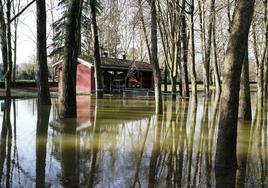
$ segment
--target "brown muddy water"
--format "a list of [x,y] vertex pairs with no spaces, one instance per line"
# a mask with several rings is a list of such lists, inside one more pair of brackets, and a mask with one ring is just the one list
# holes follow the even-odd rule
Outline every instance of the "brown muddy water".
[[[0,187],[134,187],[263,187],[267,187],[268,162],[267,131],[267,100],[263,109],[256,107],[254,99],[252,103],[253,113],[253,122],[240,122],[238,128],[237,153],[239,168],[236,170],[216,171],[214,166],[219,115],[219,105],[218,100],[213,98],[206,99],[200,96],[197,105],[186,99],[173,101],[166,98],[164,108],[164,115],[158,117],[154,115],[154,104],[153,100],[115,99],[96,100],[87,96],[79,96],[77,105],[78,117],[74,119],[59,120],[57,99],[54,99],[51,108],[37,106],[36,99],[20,99],[12,100],[11,107],[11,125],[9,131],[6,131],[5,125],[0,126],[1,135],[0,142]],[[3,110],[0,114],[0,119],[3,119],[4,113]]]

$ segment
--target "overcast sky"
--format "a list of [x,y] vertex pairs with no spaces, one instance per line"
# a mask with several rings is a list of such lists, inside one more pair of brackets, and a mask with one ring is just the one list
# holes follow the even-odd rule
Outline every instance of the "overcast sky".
[[[35,13],[36,4],[34,3],[19,17],[18,38],[17,60],[17,64],[27,63],[31,63],[35,57],[36,51],[36,11]],[[54,2],[51,0],[46,2],[48,3],[47,7],[47,23],[48,21],[47,30],[48,37],[51,33],[51,20],[50,11],[51,7],[50,2]],[[21,8],[28,4],[29,0],[21,0]],[[0,58],[2,63],[2,61],[1,54],[0,52]],[[48,41],[48,45],[51,43],[49,39]]]

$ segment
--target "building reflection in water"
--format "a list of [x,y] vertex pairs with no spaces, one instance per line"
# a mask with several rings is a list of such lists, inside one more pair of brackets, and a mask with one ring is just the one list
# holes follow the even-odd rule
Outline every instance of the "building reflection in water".
[[[166,100],[164,107],[164,115],[155,117],[153,101],[133,100],[115,100],[110,99],[96,100],[87,96],[78,97],[77,109],[78,115],[77,119],[68,119],[60,120],[58,114],[58,104],[55,99],[51,108],[38,106],[35,99],[27,100],[16,100],[1,114],[2,118],[0,145],[0,187],[17,187],[26,186],[47,187],[51,186],[62,187],[197,187],[219,187],[223,186],[230,187],[258,187],[267,183],[268,162],[267,157],[267,108],[255,107],[253,122],[239,122],[238,130],[237,149],[238,169],[216,171],[214,167],[219,115],[219,98],[212,97],[208,99],[199,96],[198,103],[192,100],[179,99],[178,101]],[[6,113],[10,114],[9,121],[4,117],[8,117]],[[24,120],[32,117],[32,121]]]

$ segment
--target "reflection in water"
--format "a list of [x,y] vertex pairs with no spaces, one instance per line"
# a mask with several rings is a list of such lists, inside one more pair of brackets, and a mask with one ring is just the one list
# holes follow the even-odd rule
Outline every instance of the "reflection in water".
[[6,185],[4,186],[8,187],[10,186],[11,178],[10,180],[11,170],[11,158],[12,138],[12,132],[10,115],[11,105],[11,100],[10,98],[6,98],[3,105],[4,109],[3,119],[2,122],[2,126],[0,142],[0,182],[4,182],[3,185]]
[[52,187],[157,187],[259,187],[268,183],[267,174],[268,169],[267,150],[267,108],[256,107],[254,111],[254,122],[239,122],[237,144],[238,170],[216,171],[214,166],[219,115],[219,97],[206,99],[199,97],[198,102],[190,100],[180,99],[178,101],[166,100],[164,107],[164,115],[155,117],[153,101],[137,100],[122,100],[108,99],[98,100],[85,96],[79,96],[77,102],[78,118],[60,120],[58,114],[58,102],[54,100],[51,108],[44,107],[36,105],[36,99],[13,101],[0,116],[2,120],[0,144],[0,187]]
[[61,151],[61,157],[62,177],[62,181],[64,186],[69,186],[74,187],[78,185],[79,179],[78,174],[79,170],[78,161],[78,151],[79,143],[76,132],[76,122],[73,120],[61,120],[60,125],[62,130],[61,133],[60,143]]
[[45,187],[45,179],[46,161],[47,141],[47,135],[49,119],[50,111],[51,106],[41,106],[37,104],[37,119],[36,138],[36,187]]

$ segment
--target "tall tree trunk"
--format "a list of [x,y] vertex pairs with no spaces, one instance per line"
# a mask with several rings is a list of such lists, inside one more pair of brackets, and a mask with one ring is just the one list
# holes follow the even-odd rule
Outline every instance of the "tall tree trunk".
[[168,89],[168,85],[167,81],[168,77],[168,71],[167,62],[165,62],[165,68],[164,72],[165,70],[164,75],[164,90],[167,94]]
[[144,17],[143,13],[142,4],[142,0],[138,0],[139,11],[140,19],[140,20],[142,27],[143,32],[146,45],[146,46],[148,53],[149,59],[151,59],[151,50],[150,48],[149,41],[146,28]]
[[241,0],[237,3],[237,7],[234,13],[234,17],[232,25],[232,29],[226,54],[224,62],[223,73],[223,85],[222,100],[220,114],[220,119],[219,123],[217,143],[216,154],[216,168],[234,168],[237,164],[236,150],[237,132],[238,108],[239,103],[239,99],[240,81],[241,71],[247,43],[249,30],[251,23],[254,10],[254,0]]
[[215,5],[215,0],[211,0],[210,3],[210,12],[208,30],[208,35],[206,49],[205,53],[204,70],[205,74],[204,81],[204,90],[206,97],[207,95],[208,97],[210,88],[209,89],[210,83],[210,63],[212,40],[213,23],[214,19]]
[[94,39],[94,58],[95,78],[96,94],[96,98],[101,99],[99,98],[103,98],[103,92],[102,79],[101,62],[99,46],[98,30],[96,18],[96,0],[90,0],[91,13],[92,21],[92,27]]
[[0,42],[1,46],[1,50],[3,65],[3,74],[5,74],[7,70],[7,66],[8,62],[7,57],[7,37],[6,24],[5,20],[4,9],[3,5],[2,0],[0,0],[0,36],[1,38]]
[[38,69],[37,73],[38,79],[38,103],[42,105],[51,105],[50,96],[48,81],[48,75],[47,56],[47,52],[46,31],[46,1],[44,0],[38,0],[36,1],[37,23],[37,59]]
[[268,14],[268,1],[266,0],[263,1],[265,10],[265,15],[264,20],[266,28],[265,35],[266,48],[264,60],[265,65],[264,66],[264,96],[267,97],[268,97],[268,48],[267,44],[268,40],[268,16],[267,18]]
[[13,56],[13,69],[12,78],[12,82],[16,82],[16,74],[17,68],[16,70],[17,66],[17,40],[18,36],[17,31],[17,26],[15,26],[14,37],[13,46],[14,44],[13,51],[14,55]]
[[[212,36],[212,41],[213,39],[212,43],[213,49],[214,65],[214,71],[215,81],[216,91],[216,95],[220,95],[221,93],[221,85],[220,74],[218,62],[217,52],[217,48],[216,33],[216,18],[215,5],[214,3],[213,19]],[[215,4],[215,0],[214,0],[214,2]]]
[[189,97],[189,88],[188,71],[187,65],[188,61],[188,53],[187,28],[185,14],[185,10],[186,0],[183,0],[182,4],[181,17],[181,25],[182,43],[183,56],[182,71],[182,80],[183,84],[182,93],[183,97]]
[[268,47],[268,29],[267,12],[267,0],[264,0],[263,3],[264,3],[265,13],[264,18],[265,30],[265,34],[263,44],[263,51],[260,62],[259,61],[258,72],[257,84],[258,92],[258,104],[259,102],[262,107],[263,105],[263,98],[265,95],[265,75],[264,69],[267,68],[267,59],[268,53],[267,55]]
[[79,8],[78,19],[78,23],[80,23],[80,25],[77,30],[78,44],[78,55],[81,55],[82,51],[82,36],[81,23],[83,12],[83,6],[84,0],[80,0]]
[[252,120],[251,104],[250,87],[249,72],[249,68],[248,49],[248,45],[247,43],[245,55],[244,57],[242,71],[241,76],[240,87],[239,106],[239,119],[246,120]]
[[78,19],[80,0],[69,0],[68,3],[68,8],[67,17],[65,25],[65,37],[64,58],[63,67],[62,84],[60,94],[60,102],[62,103],[61,116],[67,118],[73,118],[77,116],[76,101],[76,79],[77,71],[76,73],[77,67],[78,47],[78,43],[76,34],[77,29],[81,23],[78,23]]
[[191,72],[191,84],[192,96],[195,102],[197,102],[197,91],[196,78],[195,61],[195,43],[194,23],[194,9],[195,5],[194,4],[194,0],[191,0],[191,6],[190,23],[190,54]]
[[162,114],[163,112],[162,100],[161,83],[161,78],[159,65],[158,60],[158,56],[157,37],[157,17],[156,6],[156,2],[155,0],[151,0],[149,1],[151,9],[150,11],[151,17],[151,55],[150,62],[153,67],[153,72],[155,91],[155,98],[156,114]]
[[[17,49],[18,33],[19,17],[15,18],[17,19],[14,19],[13,23],[14,31],[13,48],[13,69],[12,78],[12,82],[16,82],[17,60]],[[21,0],[19,0],[15,2],[14,0],[12,3],[13,13],[14,17],[20,10],[21,6]]]
[[[205,65],[206,48],[205,34],[206,32],[205,25],[204,6],[204,2],[200,0],[198,0],[199,19],[200,23],[199,24],[200,28],[200,32],[201,46],[202,60],[203,64]],[[206,94],[206,77],[208,77],[209,76],[204,73],[206,73],[204,69],[204,68],[203,68],[203,80],[204,90],[204,94]],[[204,65],[203,67],[206,67]]]
[[11,22],[10,24],[11,16],[11,0],[7,0],[6,2],[7,10],[6,14],[7,20],[6,29],[7,29],[6,33],[7,31],[7,68],[5,74],[5,82],[6,96],[8,99],[11,95],[11,83],[12,65],[12,53],[11,36]]

